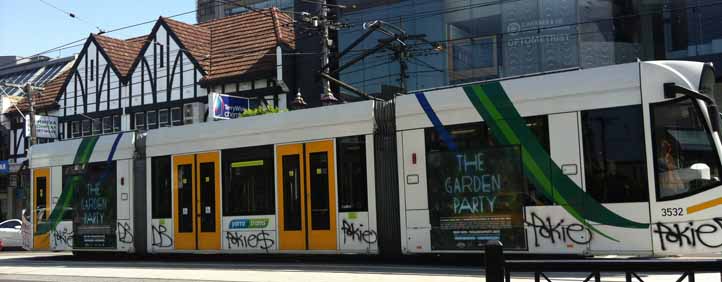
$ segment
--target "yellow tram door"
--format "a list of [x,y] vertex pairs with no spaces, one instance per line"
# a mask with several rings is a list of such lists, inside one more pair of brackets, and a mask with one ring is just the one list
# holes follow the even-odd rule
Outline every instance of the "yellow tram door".
[[175,223],[175,248],[179,250],[220,250],[220,220],[219,207],[220,203],[219,166],[219,155],[216,151],[208,153],[174,156],[173,163],[175,176],[173,182],[173,186],[175,190],[174,205],[176,207],[174,225]]
[[333,141],[327,140],[301,144],[279,145],[277,149],[277,164],[279,216],[279,246],[281,250],[336,250],[336,203]]
[[51,211],[50,206],[50,168],[38,168],[33,170],[33,182],[34,194],[33,192],[34,221],[33,228],[34,226],[33,247],[34,250],[45,250],[49,249],[49,232],[42,234],[37,234],[38,226],[47,222]]

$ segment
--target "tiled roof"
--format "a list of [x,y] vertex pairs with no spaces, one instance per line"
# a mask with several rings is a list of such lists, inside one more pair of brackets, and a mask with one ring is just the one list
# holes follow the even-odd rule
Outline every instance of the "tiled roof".
[[[60,73],[52,80],[46,84],[43,92],[41,93],[36,92],[33,96],[35,106],[35,110],[43,110],[52,108],[56,105],[55,100],[57,97],[57,93],[59,93],[67,77],[72,73],[72,69],[66,69]],[[29,110],[29,106],[28,99],[24,98],[15,105],[24,113]]]
[[93,34],[93,36],[100,46],[105,52],[108,55],[111,62],[118,70],[121,76],[125,76],[129,74],[131,65],[138,56],[144,40],[140,37],[133,38],[129,40],[122,40],[100,35]]
[[208,81],[244,75],[271,70],[275,67],[275,47],[280,44],[285,44],[293,48],[295,41],[293,29],[293,19],[275,8],[271,8],[223,18],[207,22],[200,25],[210,30],[211,40],[211,46],[210,66],[203,80]]
[[[274,7],[227,17],[199,24],[193,25],[162,17],[158,20],[166,24],[184,47],[200,65],[207,73],[202,79],[207,82],[275,70],[275,47],[282,44],[295,49],[295,38],[292,18]],[[124,40],[95,34],[91,35],[105,52],[123,77],[129,77],[132,65],[141,56],[140,52],[150,35],[145,35]],[[36,109],[55,107],[55,99],[60,97],[63,85],[72,70],[66,70],[49,82],[42,96],[34,96]],[[29,107],[24,99],[18,105],[23,111]]]
[[169,18],[162,18],[162,19],[177,37],[185,49],[189,51],[191,54],[198,62],[204,70],[208,70],[210,62],[209,58],[210,50],[210,41],[211,43],[210,34],[208,28],[196,25],[193,25],[173,20]]

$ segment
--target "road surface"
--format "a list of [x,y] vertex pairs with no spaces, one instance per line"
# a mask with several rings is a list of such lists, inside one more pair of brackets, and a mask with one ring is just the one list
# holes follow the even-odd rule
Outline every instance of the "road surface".
[[[483,271],[477,263],[459,263],[444,261],[437,262],[412,258],[391,262],[371,257],[302,257],[285,256],[281,257],[233,256],[187,256],[182,258],[154,257],[140,259],[126,257],[76,258],[69,253],[57,252],[22,252],[0,252],[0,281],[134,281],[237,281],[252,282],[261,281],[268,282],[305,281],[322,282],[326,281],[391,282],[412,282],[441,281],[448,282],[485,281]],[[585,278],[580,274],[551,273],[552,281],[581,281]],[[639,275],[646,281],[675,281],[679,276],[669,275]],[[720,274],[698,274],[695,281],[720,281]],[[624,281],[623,274],[603,275],[603,281]],[[525,275],[514,275],[513,281],[525,282],[534,280],[529,273]]]

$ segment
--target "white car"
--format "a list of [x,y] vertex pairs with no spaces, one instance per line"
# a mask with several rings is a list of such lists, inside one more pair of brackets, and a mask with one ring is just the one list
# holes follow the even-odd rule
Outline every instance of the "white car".
[[22,247],[21,222],[19,219],[11,219],[0,223],[0,240],[2,243],[3,248]]

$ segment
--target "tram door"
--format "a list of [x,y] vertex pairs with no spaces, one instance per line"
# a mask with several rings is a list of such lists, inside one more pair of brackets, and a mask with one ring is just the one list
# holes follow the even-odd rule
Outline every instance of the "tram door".
[[175,226],[175,247],[179,250],[220,250],[220,220],[219,207],[220,203],[219,166],[219,152],[214,152],[199,154],[173,156],[174,178],[173,182],[174,186]]
[[336,250],[336,203],[333,140],[326,140],[299,144],[281,145],[277,146],[277,162],[279,221],[279,246],[281,250]]
[[45,250],[49,249],[49,232],[42,234],[37,234],[38,226],[47,222],[51,211],[50,206],[50,168],[40,168],[38,169],[34,169],[33,179],[33,205],[34,209],[33,222],[34,231],[33,244],[33,249],[38,250]]

